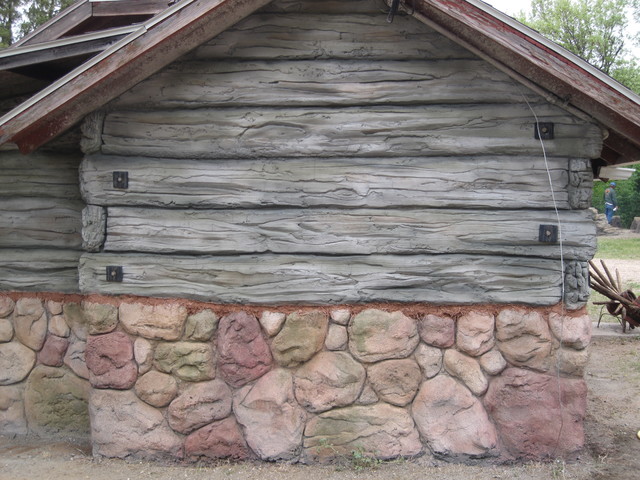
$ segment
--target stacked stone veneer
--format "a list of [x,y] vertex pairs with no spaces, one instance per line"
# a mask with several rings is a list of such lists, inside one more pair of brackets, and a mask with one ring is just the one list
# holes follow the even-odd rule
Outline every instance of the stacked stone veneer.
[[426,454],[461,460],[486,458],[492,461],[567,456],[582,449],[586,388],[583,377],[592,325],[584,311],[561,314],[555,310],[513,307],[477,308],[434,308],[412,318],[399,311],[334,309],[302,310],[293,314],[272,311],[217,314],[206,306],[180,303],[78,299],[55,301],[24,297],[0,296],[0,431],[4,434],[91,434],[95,456],[195,460],[226,458],[318,462],[350,454],[354,450],[385,458]]

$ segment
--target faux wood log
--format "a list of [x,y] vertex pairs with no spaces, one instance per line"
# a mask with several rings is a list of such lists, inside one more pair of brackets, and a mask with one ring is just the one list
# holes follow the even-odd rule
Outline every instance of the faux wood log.
[[86,251],[93,252],[100,251],[104,243],[106,234],[106,217],[107,213],[105,208],[93,205],[87,205],[82,212],[82,249]]
[[48,249],[0,249],[0,291],[27,291],[73,293],[78,292],[78,266],[80,251]]
[[80,198],[78,175],[78,169],[81,159],[79,154],[62,155],[54,154],[33,153],[27,156],[23,155],[17,151],[0,151],[0,197],[32,196],[69,199],[76,199]]
[[[247,160],[215,160],[203,161],[91,155],[83,161],[80,174],[83,194],[87,204],[172,207],[223,208],[250,208],[276,206],[297,207],[326,206],[382,208],[390,206],[486,209],[551,209],[553,204],[543,157],[520,157],[344,158],[269,159]],[[569,209],[567,191],[567,159],[549,157],[548,162],[559,208]],[[129,189],[113,188],[113,171],[129,171]]]
[[[463,253],[467,254],[533,256],[547,258],[560,258],[560,246],[539,241],[539,225],[557,223],[554,211],[485,211],[420,209],[416,210],[376,210],[272,209],[252,211],[238,210],[174,210],[112,207],[108,211],[106,251],[120,252],[226,254],[261,253],[265,252],[336,255],[373,254]],[[585,261],[593,257],[596,247],[595,227],[589,211],[566,211],[561,213],[564,258],[577,258]]]
[[79,200],[70,200],[42,198],[18,198],[0,198],[0,248],[39,248],[37,247],[79,249],[82,243],[81,232],[82,227],[81,214],[84,203]]
[[475,58],[471,53],[423,24],[408,16],[396,16],[392,24],[387,23],[385,12],[373,15],[289,14],[253,14],[195,50],[189,55],[193,58],[219,59],[224,58],[279,59],[374,58],[399,60],[453,58]]
[[115,102],[112,108],[181,108],[243,105],[262,106],[290,106],[294,101],[297,106],[346,106],[396,104],[412,105],[445,103],[521,103],[526,99],[530,102],[538,102],[540,98],[515,84],[510,78],[487,63],[479,60],[450,60],[411,62],[391,61],[317,61],[310,61],[182,62],[177,62],[134,87]]
[[[261,255],[219,256],[180,256],[113,254],[83,254],[80,263],[80,288],[83,293],[120,294],[166,297],[182,297],[222,303],[255,304],[330,304],[386,301],[455,304],[494,303],[526,303],[530,305],[553,305],[560,301],[560,265],[557,261],[537,258],[455,255],[411,255],[331,256]],[[123,266],[123,282],[106,282],[106,266]]]
[[[206,109],[170,111],[121,111],[108,114],[105,120],[102,151],[107,154],[189,158],[246,158],[269,157],[350,156],[368,157],[374,156],[507,155],[542,155],[540,142],[534,138],[534,118],[526,105],[474,105],[470,106],[447,106],[350,108],[338,111],[326,109]],[[602,132],[597,126],[579,121],[552,106],[538,105],[536,109],[540,121],[555,123],[555,139],[545,142],[546,154],[596,158],[602,149]]]

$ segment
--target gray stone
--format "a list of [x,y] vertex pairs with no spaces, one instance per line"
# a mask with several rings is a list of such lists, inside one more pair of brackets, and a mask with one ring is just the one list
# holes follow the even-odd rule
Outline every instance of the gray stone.
[[455,321],[450,317],[446,316],[426,315],[418,321],[418,325],[420,337],[426,344],[441,348],[447,348],[453,346],[455,339]]
[[223,419],[231,413],[232,403],[232,396],[230,388],[221,380],[215,380],[191,384],[176,398],[169,404],[167,420],[174,431],[184,434],[188,434],[195,430],[216,420]]
[[10,341],[13,339],[14,333],[13,325],[8,319],[0,319],[0,343],[5,343]]
[[366,383],[363,388],[362,392],[355,403],[357,405],[370,405],[378,402],[379,398],[374,390],[370,384]]
[[498,350],[491,350],[480,357],[480,364],[483,370],[488,374],[494,376],[500,374],[507,366],[506,361],[502,355]]
[[24,394],[26,414],[30,431],[36,433],[44,435],[88,435],[89,429],[88,399],[89,395],[89,383],[79,378],[66,368],[58,368],[39,365],[33,371],[29,377]]
[[348,335],[346,327],[341,325],[333,324],[332,322],[329,326],[327,337],[325,341],[325,345],[328,350],[343,350],[347,347],[348,341]]
[[427,345],[421,342],[416,349],[415,354],[415,358],[425,378],[431,378],[437,375],[441,371],[443,354],[441,349]]
[[149,340],[139,337],[134,341],[134,358],[138,366],[138,370],[139,374],[144,374],[151,370],[153,363],[153,355],[154,353],[152,344]]
[[74,372],[78,376],[84,379],[89,379],[89,371],[87,367],[85,357],[86,341],[81,340],[74,335],[70,335],[70,343],[64,358],[64,364]]
[[267,311],[264,311],[261,316],[259,321],[262,327],[269,337],[276,335],[280,330],[285,320],[286,316],[284,313]]
[[283,369],[277,369],[269,372],[259,379],[255,384],[245,386],[234,394],[233,409],[239,424],[243,426],[247,443],[256,454],[263,460],[296,460],[299,456],[301,450],[303,430],[305,426],[306,416],[304,409],[299,406],[295,398],[293,387],[293,379],[291,373]]
[[393,405],[400,406],[406,406],[412,401],[416,394],[422,379],[422,375],[419,365],[412,359],[392,359],[379,362],[373,365],[369,366],[367,371],[370,384],[380,399]]
[[349,325],[349,348],[355,358],[366,363],[371,363],[394,358],[406,358],[413,352],[419,341],[418,329],[414,320],[399,312],[390,313],[380,310],[370,309],[357,314],[351,321]]
[[188,316],[186,320],[184,338],[189,341],[206,342],[211,339],[217,327],[219,319],[215,312],[209,309],[205,309]]
[[323,348],[328,329],[329,320],[326,314],[320,311],[295,312],[288,316],[281,330],[274,338],[271,346],[276,362],[280,365],[286,367],[294,367],[307,361]]
[[508,362],[513,365],[526,367],[543,372],[548,371],[552,365],[551,352],[552,348],[551,335],[547,323],[540,313],[533,311],[526,311],[513,309],[500,312],[496,318],[496,335],[498,348]]
[[295,395],[299,403],[309,411],[314,412],[320,412],[335,408],[349,405],[357,399],[362,389],[366,375],[365,369],[348,354],[344,352],[320,352],[313,359],[306,363],[297,370],[294,377]]
[[176,303],[172,303],[153,305],[148,305],[140,303],[122,303],[119,308],[119,318],[125,330],[134,335],[150,339],[173,341],[177,340],[181,338],[188,313],[186,307]]
[[36,360],[36,352],[16,341],[6,343],[0,343],[0,385],[9,385],[21,382],[28,376],[35,364]]
[[331,319],[335,324],[346,326],[351,318],[351,311],[348,309],[335,309],[330,312]]
[[8,436],[17,435],[25,435],[28,433],[27,426],[27,421],[24,409],[24,384],[18,385],[0,386],[0,432],[4,435]]
[[67,324],[71,329],[75,336],[82,340],[86,341],[88,334],[88,323],[84,315],[84,311],[79,303],[67,303],[63,305],[63,313]]
[[109,333],[116,329],[118,322],[118,307],[113,305],[89,302],[84,301],[82,304],[85,319],[88,324],[88,330],[89,334],[94,335]]
[[90,397],[91,435],[94,456],[101,457],[154,460],[173,460],[183,458],[183,441],[180,436],[173,432],[167,424],[161,411],[139,400],[132,390],[123,391],[109,390],[93,390]]
[[434,454],[454,458],[466,459],[490,457],[498,454],[497,446],[498,442],[497,433],[483,406],[478,399],[473,396],[470,391],[451,377],[440,375],[423,383],[412,405],[412,414],[418,429]]
[[214,354],[212,346],[206,343],[184,342],[178,342],[174,343],[161,343],[156,347],[154,359],[154,365],[161,372],[174,374],[179,378],[186,381],[196,382],[208,380],[215,378]]
[[381,403],[371,406],[355,406],[332,410],[318,415],[310,420],[305,431],[304,448],[305,460],[309,462],[320,462],[333,461],[354,456],[353,452],[373,458],[386,459],[415,456],[421,453],[422,447],[418,432],[411,417],[405,409]]
[[41,300],[30,298],[21,298],[16,303],[13,318],[16,339],[26,346],[36,351],[40,350],[44,344],[47,332],[47,315]]
[[489,313],[470,312],[460,317],[457,322],[456,346],[461,351],[467,354],[475,357],[483,354],[490,350],[494,345],[495,341],[494,333],[495,321],[494,315]]
[[155,371],[151,371],[138,378],[135,387],[135,391],[137,396],[146,403],[152,406],[159,408],[167,406],[175,399],[178,394],[178,384],[174,377],[170,375]]
[[488,382],[477,360],[453,349],[447,349],[444,354],[444,364],[447,371],[453,376],[459,379],[477,396],[484,394],[488,387]]

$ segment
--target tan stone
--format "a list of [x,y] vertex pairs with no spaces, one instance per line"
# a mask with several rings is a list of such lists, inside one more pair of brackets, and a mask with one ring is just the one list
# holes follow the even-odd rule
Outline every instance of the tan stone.
[[348,326],[349,340],[349,349],[355,358],[366,363],[371,363],[394,358],[405,358],[412,354],[420,340],[416,323],[413,319],[406,316],[401,312],[389,313],[381,310],[369,309],[355,315]]
[[86,319],[81,305],[77,303],[67,303],[63,305],[63,312],[66,322],[69,326],[76,337],[84,341],[87,341],[88,331],[88,323]]
[[5,343],[10,341],[13,339],[14,333],[13,324],[7,319],[0,319],[0,343]]
[[379,398],[370,384],[366,383],[362,391],[355,404],[360,405],[370,405],[378,402]]
[[35,352],[21,343],[16,341],[5,343],[0,343],[0,385],[9,385],[19,383],[27,377],[34,366],[36,361],[36,356]]
[[188,312],[185,306],[176,303],[153,305],[147,305],[139,303],[121,303],[119,310],[119,315],[120,321],[127,332],[139,336],[149,339],[154,339],[171,341],[180,339],[182,335]]
[[429,345],[444,348],[451,347],[455,341],[455,322],[451,317],[445,316],[427,315],[418,321],[418,326],[421,339]]
[[139,337],[134,341],[134,358],[138,366],[138,370],[139,374],[143,374],[148,372],[151,370],[153,363],[153,344],[149,340]]
[[431,378],[437,375],[441,371],[443,354],[441,349],[427,345],[421,342],[416,349],[415,354],[415,358],[425,378]]
[[21,298],[16,303],[13,317],[13,321],[16,339],[26,346],[36,351],[40,350],[44,344],[47,332],[47,315],[41,300],[32,298]]
[[330,324],[326,340],[325,345],[328,350],[343,350],[347,347],[348,339],[348,335],[346,327],[341,325],[335,324]]
[[88,379],[90,375],[87,367],[85,358],[86,342],[78,338],[74,335],[69,336],[70,343],[64,358],[64,364],[68,367],[78,376],[84,379]]
[[174,374],[182,380],[196,382],[208,380],[215,378],[214,354],[211,344],[191,342],[177,342],[175,343],[161,343],[155,348],[154,365],[161,372]]
[[494,335],[495,319],[493,314],[472,312],[460,317],[457,322],[456,344],[458,349],[463,352],[474,357],[479,356],[487,352],[494,346],[495,340]]
[[170,375],[155,371],[150,371],[139,378],[136,383],[134,388],[138,397],[146,403],[152,406],[160,408],[169,405],[176,397],[178,393],[178,388],[177,381]]
[[478,361],[474,358],[452,349],[447,349],[444,354],[444,365],[448,373],[459,379],[477,396],[484,394],[488,387],[488,382],[482,370]]
[[529,312],[517,309],[509,309],[501,311],[496,318],[496,335],[498,348],[508,362],[513,365],[526,367],[543,372],[548,371],[551,367],[553,362],[551,356],[552,345],[550,332],[546,321],[540,313],[533,311]]
[[494,376],[500,374],[507,366],[506,361],[502,355],[498,350],[491,350],[480,357],[480,364],[483,370],[488,374]]
[[567,348],[562,348],[557,351],[557,365],[559,370],[562,375],[578,377],[583,377],[585,372],[586,367],[589,360],[589,349],[575,350]]
[[576,317],[562,315],[552,312],[549,316],[549,324],[554,337],[559,341],[561,341],[563,346],[573,348],[577,350],[581,350],[587,347],[591,341],[592,329],[592,323],[588,314]]
[[46,303],[46,308],[50,315],[54,316],[63,314],[63,304],[60,302],[55,301],[51,300],[47,300]]
[[48,329],[51,334],[64,338],[70,337],[71,330],[66,321],[64,315],[57,315],[52,317],[49,321],[49,325]]
[[262,327],[269,337],[276,335],[281,329],[286,317],[284,313],[268,311],[264,311],[261,316],[259,320]]
[[348,309],[335,309],[330,312],[331,320],[335,323],[339,325],[343,325],[343,326],[347,325],[351,317],[351,311]]
[[27,426],[27,421],[24,409],[24,399],[23,394],[25,386],[23,382],[23,384],[4,386],[0,386],[0,431],[4,436],[25,435],[28,433]]
[[307,362],[296,371],[294,378],[295,395],[299,403],[309,411],[314,412],[320,412],[335,408],[349,405],[357,399],[362,389],[366,376],[365,369],[348,354],[344,352],[320,352],[311,360]]
[[184,434],[188,434],[199,428],[218,420],[225,418],[231,413],[232,405],[232,398],[231,389],[221,380],[217,379],[211,381],[194,383],[187,386],[181,394],[171,402],[166,413],[169,424],[174,431]]
[[373,365],[369,366],[367,371],[370,384],[381,400],[396,406],[405,406],[411,402],[415,396],[417,392],[422,379],[422,375],[419,365],[412,359],[392,359],[379,362]]
[[5,318],[9,316],[13,312],[15,305],[14,301],[8,296],[0,295],[0,318]]

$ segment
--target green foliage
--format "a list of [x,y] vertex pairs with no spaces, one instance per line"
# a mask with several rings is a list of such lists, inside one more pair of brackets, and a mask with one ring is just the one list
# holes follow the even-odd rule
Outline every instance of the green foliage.
[[[620,216],[623,227],[629,228],[635,217],[640,217],[640,164],[634,165],[635,171],[628,180],[616,180],[616,194],[619,205],[619,210],[615,213]],[[604,191],[610,182],[595,182],[593,190],[592,204],[600,213],[604,212]]]
[[632,9],[636,15],[640,17],[640,0],[532,0],[530,14],[521,14],[518,19],[611,76],[631,89],[640,92],[640,66],[629,56],[629,46],[640,41],[640,36],[636,33],[630,35],[627,9]]
[[0,0],[0,48],[6,47],[12,44],[14,40],[13,32],[14,28],[18,23],[20,19],[19,7],[26,1],[24,0]]
[[16,32],[18,38],[24,36],[65,8],[71,5],[76,0],[0,0],[0,48],[4,48],[12,44],[16,39]]
[[20,32],[22,36],[28,34],[40,25],[44,23],[65,8],[72,4],[76,0],[36,0],[28,2],[31,3],[25,12],[25,17],[20,26]]

